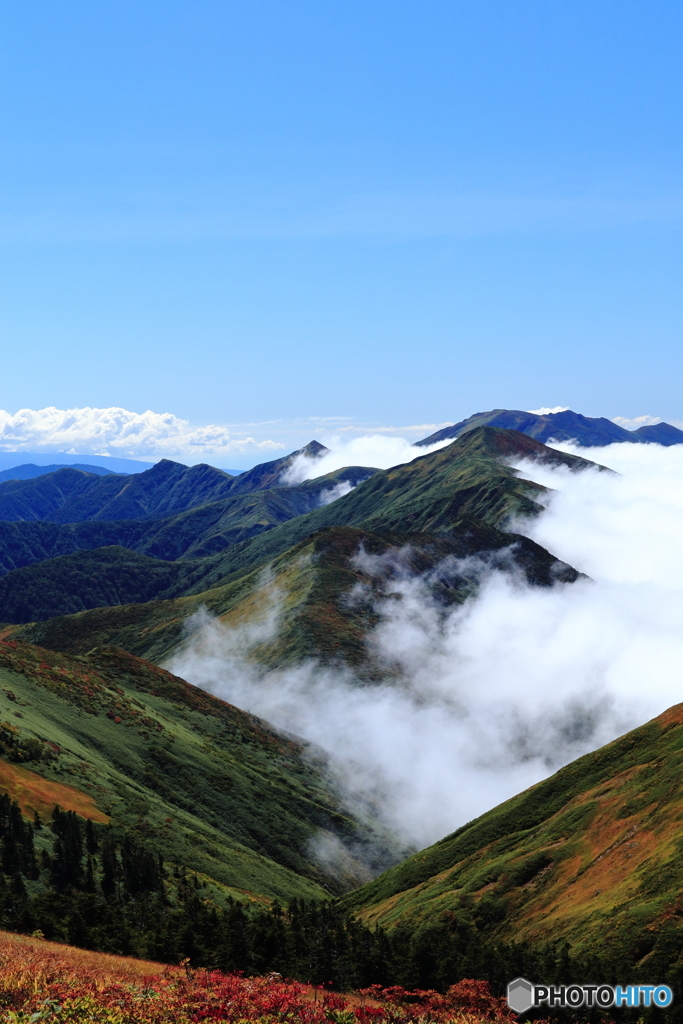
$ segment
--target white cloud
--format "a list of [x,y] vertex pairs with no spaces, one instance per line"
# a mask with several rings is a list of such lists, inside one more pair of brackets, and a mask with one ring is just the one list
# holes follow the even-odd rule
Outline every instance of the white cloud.
[[257,440],[248,436],[234,436],[227,427],[218,425],[196,426],[169,413],[156,413],[149,410],[141,414],[115,407],[104,409],[86,407],[63,410],[51,406],[40,410],[22,409],[14,415],[0,409],[0,450],[8,452],[35,451],[90,455],[111,455],[133,457],[188,456],[193,459],[244,450],[267,451],[282,449],[285,445],[269,440]]
[[557,407],[544,407],[534,410],[526,410],[531,414],[543,416],[547,415],[561,413],[559,412],[569,411],[569,407],[555,406]]
[[[278,672],[265,672],[250,662],[244,631],[227,631],[220,622],[203,623],[190,646],[174,660],[173,669],[182,676],[328,750],[340,787],[352,806],[371,799],[386,822],[404,839],[423,846],[542,778],[562,764],[658,714],[683,698],[683,447],[623,444],[590,451],[593,458],[616,469],[621,475],[589,471],[571,474],[534,463],[523,467],[526,474],[553,487],[546,512],[522,527],[530,536],[592,578],[550,589],[530,588],[518,578],[479,565],[483,580],[479,597],[446,613],[433,598],[428,580],[395,573],[378,604],[380,623],[370,638],[373,652],[395,668],[391,684],[361,685],[352,672],[321,667],[313,662]],[[271,612],[268,629],[277,629],[277,615]]]
[[432,446],[417,448],[404,438],[375,434],[370,434],[348,440],[337,435],[325,439],[323,443],[331,449],[329,453],[315,460],[302,456],[296,458],[283,478],[283,482],[291,485],[319,477],[348,466],[360,466],[387,469],[400,464],[406,463],[446,446],[451,443],[452,439],[448,439]]
[[339,483],[331,487],[325,489],[320,492],[318,500],[320,506],[325,506],[342,497],[351,492],[355,487],[348,481],[340,481]]
[[628,430],[634,430],[642,426],[653,425],[662,422],[661,418],[648,415],[643,415],[635,418],[615,417],[611,421]]

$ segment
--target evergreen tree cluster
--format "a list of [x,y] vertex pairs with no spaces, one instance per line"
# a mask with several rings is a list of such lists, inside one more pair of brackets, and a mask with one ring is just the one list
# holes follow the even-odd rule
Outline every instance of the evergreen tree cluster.
[[484,943],[473,918],[443,921],[435,928],[418,931],[370,929],[340,909],[336,901],[316,902],[294,899],[288,907],[255,908],[229,899],[222,906],[208,898],[206,883],[180,865],[165,865],[162,857],[130,833],[86,821],[73,812],[55,808],[49,824],[25,822],[18,805],[7,796],[0,797],[0,841],[2,852],[0,883],[0,927],[18,931],[42,933],[46,938],[107,952],[135,955],[171,963],[187,959],[194,965],[255,974],[274,972],[316,984],[330,984],[339,989],[365,987],[373,984],[444,988],[465,976],[490,978],[505,984],[507,964],[500,951]]
[[23,819],[18,803],[12,801],[6,793],[0,796],[0,842],[1,854],[0,865],[4,874],[12,876],[19,873],[30,879],[37,878],[38,872],[34,848],[33,827]]

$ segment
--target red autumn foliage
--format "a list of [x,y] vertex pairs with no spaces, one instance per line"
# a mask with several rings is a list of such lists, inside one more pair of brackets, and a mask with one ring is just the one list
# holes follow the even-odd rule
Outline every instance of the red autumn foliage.
[[0,1022],[44,1021],[48,1024],[74,1024],[86,1021],[101,1024],[213,1024],[257,1021],[261,1024],[483,1024],[488,1021],[512,1024],[514,1018],[503,1001],[491,995],[487,982],[466,980],[454,985],[444,995],[433,991],[409,991],[397,986],[383,989],[378,985],[347,996],[318,989],[274,975],[251,978],[214,971],[193,971],[187,963],[173,967],[84,951],[39,940],[0,933]]

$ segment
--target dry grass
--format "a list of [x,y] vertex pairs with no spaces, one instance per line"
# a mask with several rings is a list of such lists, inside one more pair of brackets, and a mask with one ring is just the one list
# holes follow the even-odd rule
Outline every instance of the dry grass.
[[80,983],[87,982],[102,986],[136,984],[148,979],[183,973],[181,969],[150,961],[95,952],[28,936],[0,931],[0,991],[11,976],[18,981],[18,971],[28,974],[32,980],[41,980],[45,982],[47,978],[72,979]]

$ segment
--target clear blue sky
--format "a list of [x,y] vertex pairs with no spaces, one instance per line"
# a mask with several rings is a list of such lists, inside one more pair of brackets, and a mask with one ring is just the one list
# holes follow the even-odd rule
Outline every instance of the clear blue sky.
[[683,417],[682,256],[683,5],[679,2],[611,0],[450,0],[335,0],[35,1],[6,0],[0,7],[0,249],[1,409],[94,406],[171,412],[194,423],[254,423],[317,416],[388,425],[443,422],[486,408],[565,404],[590,415]]

